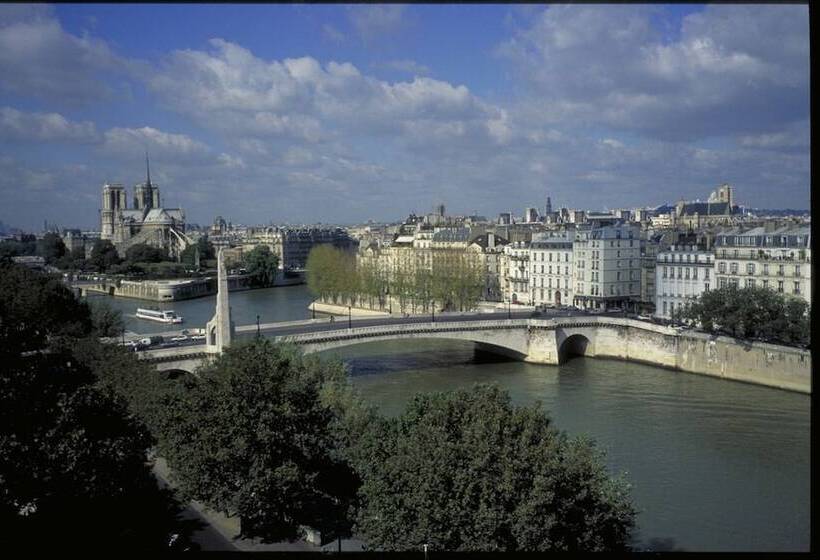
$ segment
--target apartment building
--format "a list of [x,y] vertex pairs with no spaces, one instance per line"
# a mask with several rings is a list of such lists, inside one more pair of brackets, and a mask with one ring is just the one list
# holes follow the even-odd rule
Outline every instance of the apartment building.
[[768,288],[784,294],[800,297],[811,305],[811,234],[809,226],[792,227],[788,226],[767,231],[767,227],[758,227],[745,231],[736,228],[716,235],[715,242],[715,270],[716,288],[731,284],[741,287],[759,286]]
[[661,251],[657,254],[656,265],[655,292],[656,292],[655,316],[662,318],[669,319],[674,311],[680,311],[689,302],[714,286],[714,254],[702,245],[692,244],[673,244],[667,250]]
[[574,295],[573,286],[573,233],[568,231],[542,233],[534,235],[530,247],[530,301],[535,305],[558,306],[572,304]]
[[575,285],[573,300],[574,306],[587,309],[606,310],[614,307],[629,310],[635,310],[641,294],[640,280],[641,268],[640,241],[640,226],[620,223],[599,227],[581,226],[576,231],[573,243],[574,275]]

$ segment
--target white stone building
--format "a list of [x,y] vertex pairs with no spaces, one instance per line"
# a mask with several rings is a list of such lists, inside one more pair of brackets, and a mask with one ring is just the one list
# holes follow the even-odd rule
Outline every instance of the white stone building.
[[787,227],[766,231],[766,227],[759,227],[748,230],[735,229],[718,234],[715,239],[715,266],[716,288],[731,284],[741,287],[757,286],[771,289],[780,293],[801,297],[811,305],[811,232],[808,226]]
[[530,245],[530,300],[533,305],[551,306],[572,305],[574,292],[573,287],[574,283],[573,252],[573,233],[568,231],[543,233],[535,235]]
[[575,266],[575,282],[573,302],[576,307],[603,310],[615,307],[630,310],[635,309],[641,294],[640,280],[641,270],[640,241],[640,227],[636,225],[617,224],[599,227],[581,226],[576,231],[573,246],[573,258]]
[[655,291],[656,295],[655,316],[667,319],[671,318],[673,311],[680,311],[689,302],[715,286],[713,270],[714,266],[714,254],[700,245],[686,245],[671,245],[668,249],[658,253],[656,263]]
[[506,273],[505,292],[505,301],[522,304],[531,305],[531,295],[529,285],[529,268],[530,254],[529,243],[521,241],[507,244],[504,248]]

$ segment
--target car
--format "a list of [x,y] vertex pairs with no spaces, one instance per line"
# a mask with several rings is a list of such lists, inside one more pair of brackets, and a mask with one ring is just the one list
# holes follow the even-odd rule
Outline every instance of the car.
[[195,341],[202,341],[206,338],[204,334],[200,335],[194,335],[190,336],[190,340]]
[[172,342],[178,343],[179,342],[185,342],[189,340],[189,337],[185,335],[181,335],[179,336],[173,337],[169,340]]
[[646,315],[637,315],[637,317],[636,318],[640,320],[649,321],[651,320],[651,317]]

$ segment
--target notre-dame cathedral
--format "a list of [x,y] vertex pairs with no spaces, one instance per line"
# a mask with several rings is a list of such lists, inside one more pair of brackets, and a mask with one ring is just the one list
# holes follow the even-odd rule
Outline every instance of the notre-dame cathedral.
[[101,225],[101,238],[111,240],[120,255],[124,256],[129,247],[142,243],[166,250],[171,257],[178,257],[191,241],[185,234],[185,215],[183,210],[178,208],[162,208],[159,187],[151,182],[149,161],[146,155],[146,167],[147,175],[146,182],[134,186],[133,208],[128,208],[126,191],[123,184],[104,184],[102,194]]

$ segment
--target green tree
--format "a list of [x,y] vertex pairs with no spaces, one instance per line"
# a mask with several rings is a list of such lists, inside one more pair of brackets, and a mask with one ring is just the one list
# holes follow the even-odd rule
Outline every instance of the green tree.
[[739,338],[761,338],[776,342],[791,344],[807,345],[810,341],[809,305],[799,297],[784,295],[764,287],[751,287],[739,288],[730,284],[721,288],[705,292],[691,302],[678,314],[679,318],[708,332],[723,332]]
[[247,254],[243,256],[243,262],[248,274],[252,275],[252,284],[256,286],[263,287],[273,286],[275,281],[278,267],[278,256],[271,252],[270,248],[266,245],[259,245]]
[[152,442],[144,425],[128,412],[125,401],[99,385],[94,371],[84,362],[79,348],[100,344],[92,338],[92,322],[88,306],[78,301],[57,279],[16,266],[0,265],[0,409],[0,520],[6,533],[33,549],[56,548],[162,550],[169,532],[175,529],[179,507],[168,492],[159,489],[145,461],[145,452]]
[[182,262],[189,266],[193,266],[195,263],[195,256],[197,249],[199,252],[200,263],[205,262],[203,261],[216,258],[215,248],[211,242],[209,241],[207,236],[202,236],[197,239],[197,242],[188,246],[182,253],[180,259]]
[[130,263],[158,263],[169,260],[167,251],[144,243],[142,243],[133,245],[126,250],[126,261]]
[[125,324],[120,310],[115,309],[104,299],[96,298],[87,301],[90,309],[90,314],[94,335],[101,337],[118,337],[122,335],[125,329]]
[[334,411],[322,402],[321,394],[325,376],[319,362],[304,359],[294,348],[276,345],[264,338],[245,345],[231,348],[213,364],[198,371],[199,381],[172,406],[159,429],[159,449],[174,470],[185,493],[216,510],[241,517],[241,536],[275,541],[299,538],[301,524],[319,528],[329,525],[337,527],[345,517],[358,487],[355,473],[335,450]]
[[0,242],[0,260],[9,260],[15,256],[30,256],[35,254],[37,247],[36,240],[26,236],[24,240],[7,240]]
[[89,261],[89,264],[99,272],[105,272],[113,265],[119,264],[121,260],[113,243],[109,240],[99,239],[95,241]]
[[587,439],[571,439],[555,430],[539,407],[514,408],[507,395],[495,386],[479,385],[471,390],[415,396],[400,417],[383,421],[365,443],[369,452],[357,464],[362,480],[358,528],[367,544],[379,550],[418,550],[427,543],[437,550],[514,551],[526,550],[585,551],[622,550],[628,546],[635,515],[625,481],[608,476],[601,453]]
[[57,233],[49,232],[44,235],[41,239],[37,241],[36,248],[36,254],[43,257],[47,264],[52,264],[62,257],[66,254],[66,247],[63,241]]

